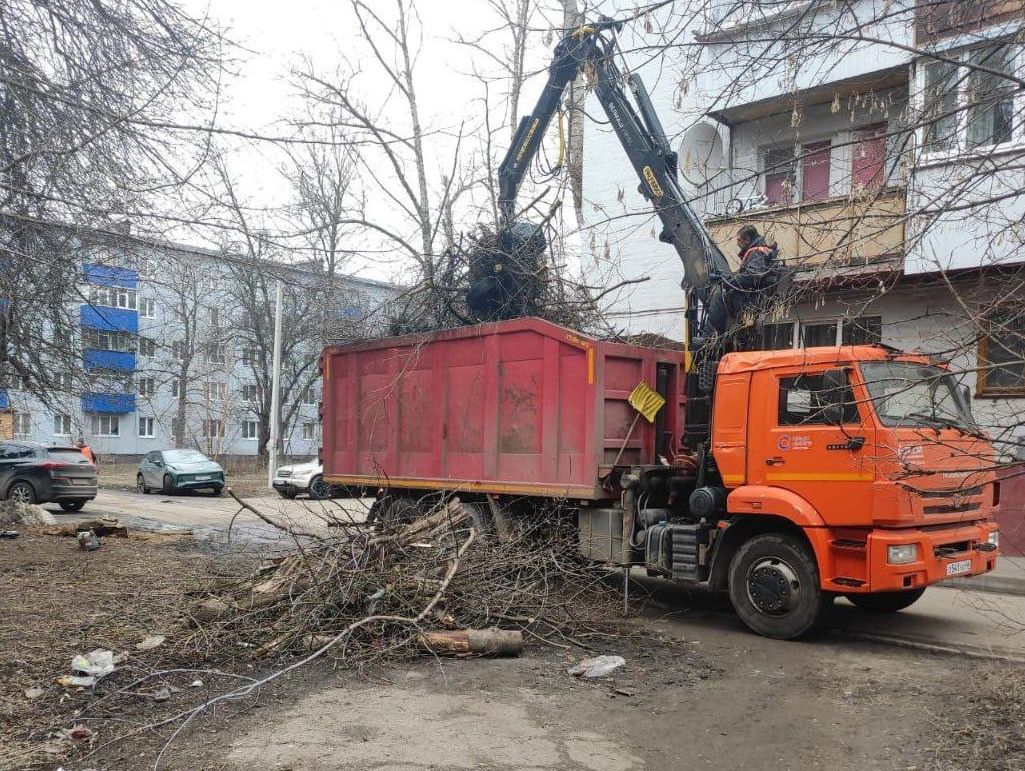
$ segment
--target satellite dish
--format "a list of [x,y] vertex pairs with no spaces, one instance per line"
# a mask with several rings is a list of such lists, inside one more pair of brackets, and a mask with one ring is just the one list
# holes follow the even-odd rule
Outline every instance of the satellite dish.
[[702,122],[690,127],[684,134],[679,153],[679,167],[683,179],[694,187],[702,187],[718,174],[725,170],[723,143],[720,134],[712,124]]

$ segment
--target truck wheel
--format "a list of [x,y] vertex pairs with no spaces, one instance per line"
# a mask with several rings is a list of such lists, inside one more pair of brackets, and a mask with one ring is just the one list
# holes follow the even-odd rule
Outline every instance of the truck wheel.
[[900,591],[871,593],[865,594],[846,594],[847,599],[860,609],[871,612],[880,613],[892,613],[905,609],[917,601],[924,594],[925,586],[915,589]]
[[816,562],[810,548],[799,538],[792,535],[772,533],[755,536],[741,545],[731,562],[729,572],[729,593],[734,609],[747,626],[761,635],[778,639],[792,639],[805,634],[815,626],[830,604],[833,597],[821,590]]
[[393,528],[411,523],[424,513],[415,499],[388,495],[376,500],[368,514],[367,523],[375,523],[386,528]]

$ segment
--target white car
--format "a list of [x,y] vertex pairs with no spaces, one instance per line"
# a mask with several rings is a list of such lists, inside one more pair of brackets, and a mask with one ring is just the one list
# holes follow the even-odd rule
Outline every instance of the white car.
[[325,499],[331,496],[331,487],[324,482],[322,465],[314,459],[304,463],[282,466],[277,469],[272,481],[273,488],[284,498],[291,499],[302,493],[308,494],[311,499]]

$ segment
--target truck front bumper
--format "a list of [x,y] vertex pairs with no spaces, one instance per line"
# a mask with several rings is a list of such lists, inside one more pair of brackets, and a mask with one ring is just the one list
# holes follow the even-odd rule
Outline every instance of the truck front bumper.
[[[923,529],[916,528],[870,531],[865,546],[867,561],[867,582],[857,586],[844,586],[844,592],[858,592],[899,591],[927,586],[950,578],[980,575],[993,570],[999,552],[990,542],[990,534],[999,531],[996,522],[982,521],[959,526]],[[913,558],[902,564],[893,564],[890,547],[914,546]]]

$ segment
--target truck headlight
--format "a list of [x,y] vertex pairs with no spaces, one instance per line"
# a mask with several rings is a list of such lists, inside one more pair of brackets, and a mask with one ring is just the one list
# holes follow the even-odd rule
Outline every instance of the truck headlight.
[[988,543],[992,545],[997,548],[999,548],[1000,534],[998,530],[996,530],[989,533],[987,539]]
[[888,564],[899,565],[912,563],[918,560],[917,544],[905,544],[903,545],[891,545],[887,547],[887,560]]

